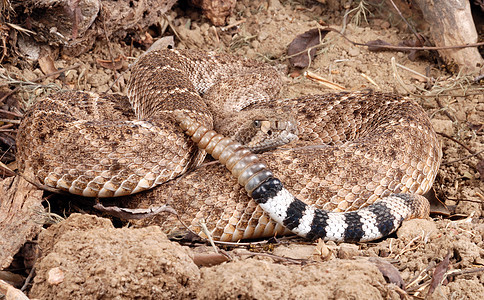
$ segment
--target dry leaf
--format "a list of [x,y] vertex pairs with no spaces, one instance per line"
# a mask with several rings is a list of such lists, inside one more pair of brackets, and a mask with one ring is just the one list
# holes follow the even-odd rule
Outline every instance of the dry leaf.
[[427,292],[427,297],[429,297],[441,283],[445,274],[448,270],[450,261],[451,251],[449,250],[446,256],[443,260],[443,261],[438,264],[435,269],[430,283],[430,287],[428,293]]
[[310,60],[314,59],[316,52],[316,48],[312,48],[308,54],[308,49],[319,44],[325,36],[330,30],[316,28],[305,32],[299,35],[292,41],[288,47],[288,55],[290,56],[289,60],[292,66],[297,67],[304,68],[309,65]]
[[193,260],[195,264],[199,267],[204,266],[211,266],[220,264],[229,260],[227,256],[226,256],[221,253],[195,253],[193,256]]
[[381,46],[391,46],[391,44],[385,41],[378,39],[377,40],[373,40],[366,43],[365,44],[368,48],[369,51],[382,51],[389,50],[386,48]]
[[174,48],[174,36],[164,36],[156,41],[150,46],[146,52],[146,53],[152,51],[161,50],[165,49]]
[[126,59],[126,57],[122,55],[119,56],[113,60],[106,60],[98,59],[96,60],[98,64],[105,68],[111,69],[113,70],[117,70],[122,68],[124,63]]
[[313,256],[314,256],[323,261],[326,261],[330,259],[332,254],[332,251],[330,250],[322,239],[318,239],[317,242],[316,247],[315,245]]
[[438,214],[446,216],[450,216],[450,212],[449,208],[445,205],[445,198],[443,202],[437,195],[433,187],[423,196],[427,198],[430,204],[430,212],[433,214]]
[[[49,55],[39,58],[38,61],[39,65],[43,73],[46,75],[47,75],[55,72],[59,70],[55,67],[54,62],[50,55]],[[52,77],[56,78],[60,75],[58,74],[54,75]]]
[[398,270],[391,264],[381,259],[376,257],[373,257],[369,259],[369,261],[376,265],[379,270],[382,274],[387,282],[392,283],[399,287],[403,289],[405,289],[405,284]]
[[141,37],[141,43],[146,47],[150,47],[153,43],[153,37],[147,32],[145,32],[144,36]]

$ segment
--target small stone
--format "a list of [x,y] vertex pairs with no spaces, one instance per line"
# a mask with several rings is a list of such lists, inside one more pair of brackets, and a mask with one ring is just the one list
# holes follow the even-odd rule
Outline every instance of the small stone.
[[279,11],[284,8],[283,7],[281,3],[280,4],[279,0],[269,0],[269,9],[273,11]]
[[381,28],[383,29],[387,29],[391,27],[390,23],[387,21],[383,21],[380,25]]
[[378,26],[382,27],[381,26],[381,25],[384,21],[381,19],[373,19],[373,25]]
[[37,77],[37,76],[34,72],[29,69],[25,69],[23,73],[24,78],[27,80],[32,81],[36,79]]
[[355,47],[351,47],[348,51],[348,55],[352,57],[358,56],[360,53],[360,52],[359,48]]
[[273,254],[275,255],[296,259],[306,259],[310,258],[313,254],[314,250],[314,246],[312,245],[303,245],[292,244],[285,246],[285,245],[277,247],[274,249]]
[[443,133],[447,135],[452,136],[454,132],[453,126],[453,122],[450,120],[446,120],[432,119],[431,122],[434,129],[437,132]]
[[439,233],[435,223],[431,220],[423,219],[411,219],[413,220],[404,221],[401,226],[396,233],[399,238],[407,240],[411,240],[418,236],[422,236],[424,238],[429,238],[431,239],[436,237]]
[[340,246],[337,253],[337,257],[341,259],[351,259],[359,254],[358,251],[359,250],[358,246],[353,244],[348,244],[344,243],[340,245]]
[[48,278],[47,280],[49,284],[54,285],[60,284],[60,283],[64,281],[64,272],[59,268],[61,267],[57,267],[50,269],[48,272]]
[[260,46],[260,42],[256,40],[253,40],[251,43],[251,47],[255,49],[256,49]]
[[301,71],[299,70],[295,70],[291,72],[289,76],[292,78],[296,78],[300,76],[301,75]]
[[107,83],[110,78],[110,77],[103,72],[97,72],[99,73],[92,74],[88,79],[88,83],[92,85],[91,86],[95,87],[99,87]]
[[258,36],[257,39],[261,42],[263,41],[269,37],[269,33],[266,31],[261,31]]

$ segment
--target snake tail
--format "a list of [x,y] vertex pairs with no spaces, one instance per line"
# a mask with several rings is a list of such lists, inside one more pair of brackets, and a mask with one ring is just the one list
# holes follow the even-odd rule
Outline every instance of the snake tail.
[[429,203],[425,197],[413,194],[395,194],[379,199],[369,206],[350,212],[333,212],[322,210],[306,204],[292,195],[260,159],[254,154],[242,145],[204,126],[187,116],[183,110],[176,110],[175,117],[180,126],[200,148],[204,150],[225,166],[245,189],[249,196],[253,198],[273,220],[283,225],[297,235],[312,240],[319,239],[349,242],[365,242],[375,240],[386,236],[397,230],[403,221],[407,219],[427,217],[429,213]]

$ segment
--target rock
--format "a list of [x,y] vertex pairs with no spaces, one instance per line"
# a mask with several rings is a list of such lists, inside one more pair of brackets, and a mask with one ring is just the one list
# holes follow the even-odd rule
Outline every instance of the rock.
[[274,255],[297,259],[310,259],[311,257],[314,253],[314,245],[288,244],[290,245],[282,245],[275,248],[273,252]]
[[369,262],[365,262],[345,260],[334,260],[323,263],[314,263],[303,266],[297,265],[284,265],[265,260],[251,258],[219,265],[214,267],[201,269],[201,281],[195,298],[204,299],[385,299],[387,293],[385,280],[376,266]]
[[337,257],[341,259],[349,259],[353,258],[359,254],[359,248],[357,245],[353,244],[342,243],[339,247],[337,254]]
[[391,27],[390,23],[387,21],[383,21],[380,25],[381,28],[383,29],[387,29]]
[[411,219],[413,220],[404,221],[401,226],[396,233],[398,237],[407,240],[411,240],[416,237],[422,235],[424,237],[435,238],[439,233],[439,232],[435,224],[432,220],[422,219]]
[[452,136],[454,132],[453,126],[453,122],[450,120],[446,120],[432,119],[431,122],[434,129],[437,132],[443,133],[447,135]]
[[355,46],[351,47],[350,47],[348,51],[348,55],[352,57],[356,57],[356,56],[360,55],[360,49]]
[[[68,219],[42,232],[39,238],[39,247],[44,251],[36,266],[37,272],[32,289],[29,295],[31,298],[48,299],[75,299],[96,298],[117,299],[124,298],[128,299],[141,298],[172,299],[189,298],[200,277],[199,269],[194,263],[187,248],[169,241],[159,227],[148,227],[139,229],[127,228],[114,228],[109,220],[93,216],[72,214]],[[57,274],[56,280],[53,280],[53,274]]]

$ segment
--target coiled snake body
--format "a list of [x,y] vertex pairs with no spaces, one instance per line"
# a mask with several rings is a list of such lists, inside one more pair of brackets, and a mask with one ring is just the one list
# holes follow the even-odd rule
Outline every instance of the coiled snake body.
[[[64,92],[42,99],[28,111],[19,130],[17,144],[21,172],[32,173],[40,183],[52,188],[90,197],[108,197],[129,195],[152,189],[120,200],[132,207],[142,207],[166,203],[175,208],[182,220],[199,234],[204,222],[215,239],[227,241],[271,236],[291,231],[311,239],[318,238],[352,241],[367,241],[387,235],[396,229],[404,218],[428,216],[428,201],[420,195],[430,189],[440,163],[441,148],[425,112],[413,100],[395,95],[369,92],[329,94],[286,100],[273,100],[282,85],[273,67],[227,55],[191,51],[163,50],[145,54],[134,66],[129,84],[128,101],[122,96],[81,92]],[[182,229],[176,217],[167,214],[156,217],[153,221],[168,230]],[[176,178],[203,162],[205,153],[204,149],[229,168],[233,176],[220,164],[205,165]],[[256,151],[266,148],[272,149],[260,155],[260,159],[246,148]],[[293,141],[290,145],[274,150],[278,145]],[[237,143],[216,133],[233,136]],[[192,136],[193,142],[182,132]]]

